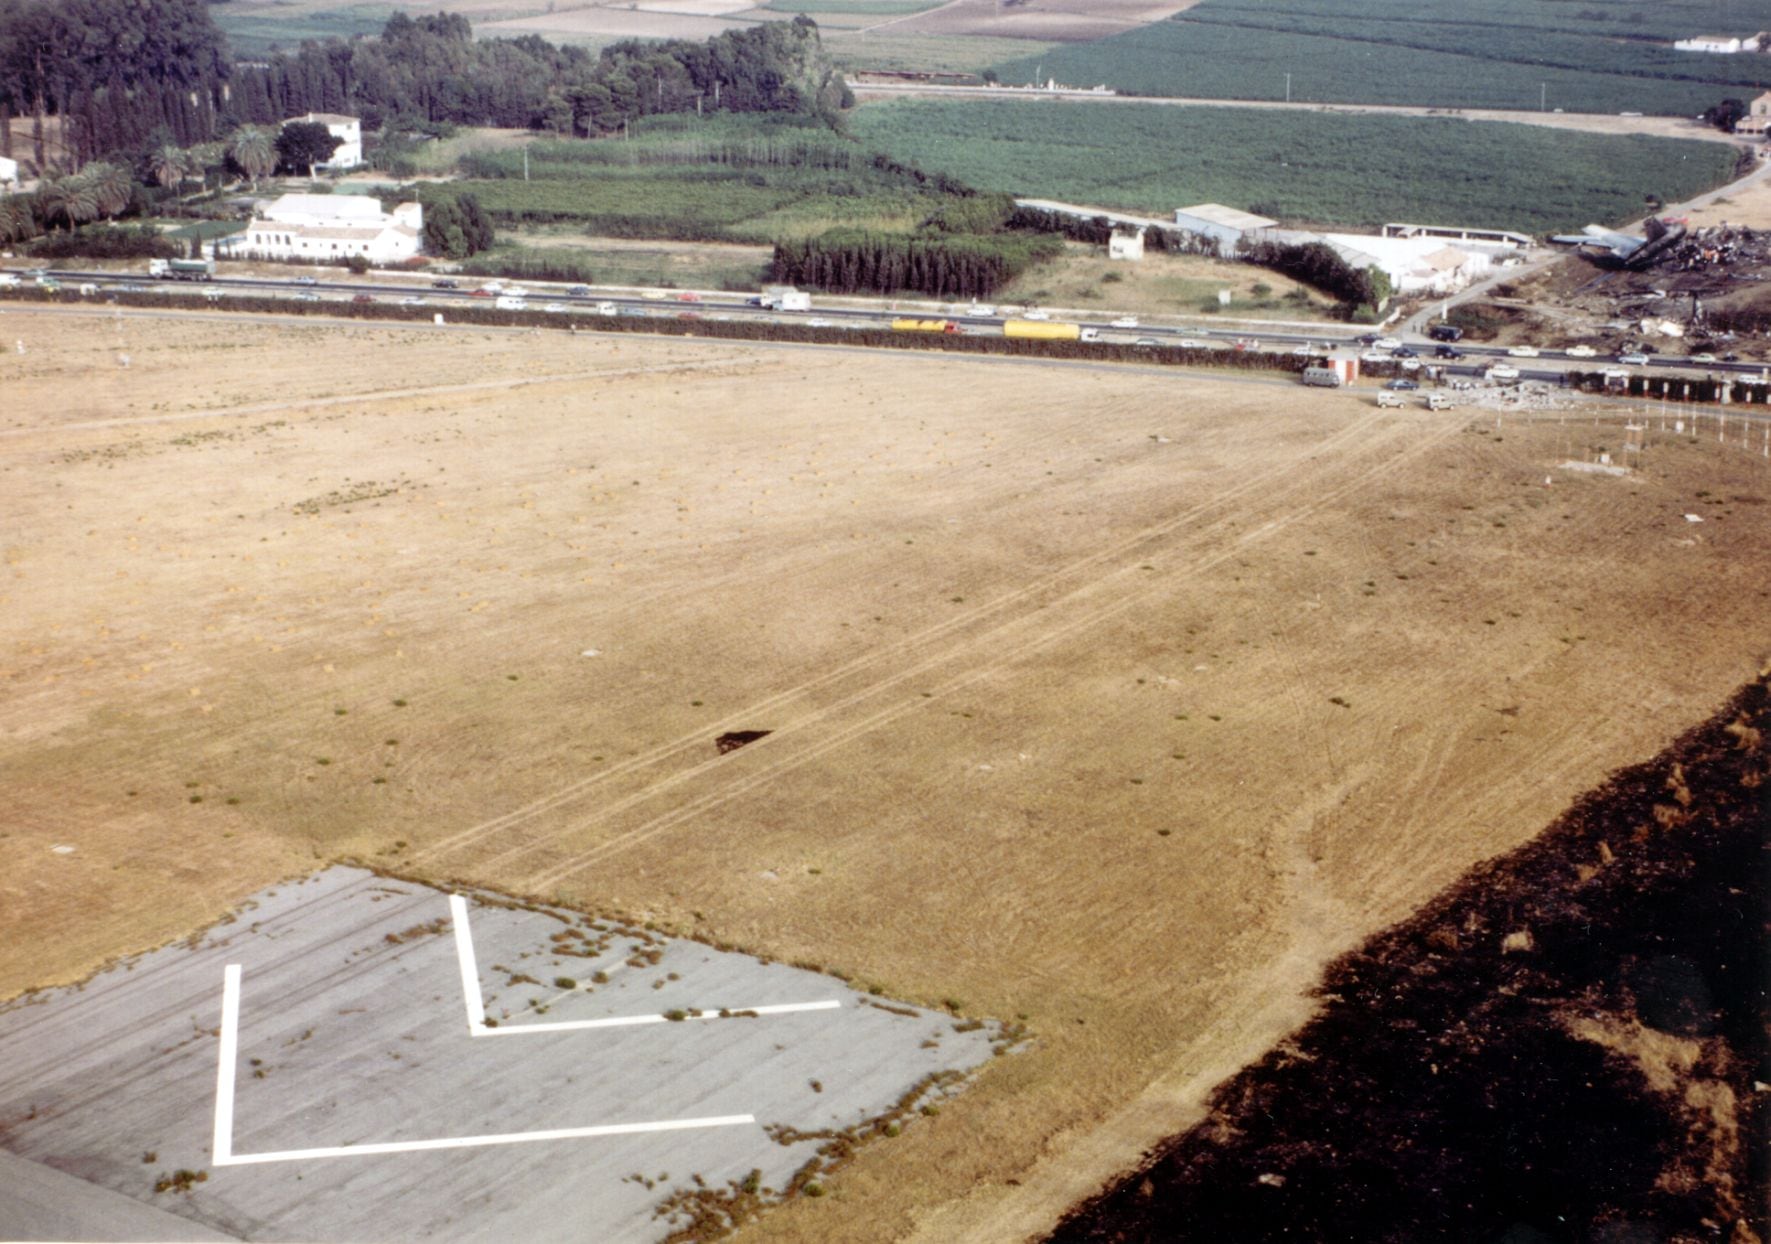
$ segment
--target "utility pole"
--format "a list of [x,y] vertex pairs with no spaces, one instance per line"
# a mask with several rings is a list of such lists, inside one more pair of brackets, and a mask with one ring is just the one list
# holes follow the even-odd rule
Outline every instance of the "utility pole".
[[1285,74],[1285,100],[1287,103],[1291,102],[1291,80],[1292,76],[1289,72]]
[[529,155],[526,143],[523,149],[523,158],[524,180],[526,182],[530,181],[529,170]]
[[1547,83],[1540,83],[1540,112],[1547,110]]

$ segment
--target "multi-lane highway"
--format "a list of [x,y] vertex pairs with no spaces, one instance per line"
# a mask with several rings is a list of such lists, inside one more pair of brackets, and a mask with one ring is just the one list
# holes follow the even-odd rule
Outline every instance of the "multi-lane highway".
[[[518,298],[522,310],[574,317],[570,322],[587,328],[586,318],[700,319],[789,323],[831,329],[889,329],[893,319],[908,316],[949,320],[965,335],[999,335],[1006,321],[1024,314],[1013,308],[950,305],[936,310],[924,302],[901,308],[886,301],[846,300],[849,305],[826,305],[810,311],[786,312],[759,306],[753,296],[721,292],[665,290],[611,291],[549,283],[502,281],[461,275],[395,284],[344,276],[339,278],[227,276],[204,281],[156,278],[137,273],[32,268],[0,270],[0,287],[55,282],[64,292],[100,300],[112,292],[159,293],[186,303],[195,298],[220,307],[231,297],[273,298],[304,302],[373,303],[443,312],[463,306],[512,308]],[[1164,351],[1241,348],[1281,353],[1361,352],[1370,361],[1399,347],[1369,345],[1373,332],[1345,325],[1260,324],[1246,320],[1233,327],[1146,323],[1124,316],[1098,320],[1066,315],[1055,321],[1076,324],[1087,340]],[[1545,349],[1532,358],[1509,357],[1506,347],[1458,342],[1456,358],[1434,358],[1440,343],[1412,334],[1394,339],[1420,357],[1421,365],[1442,367],[1447,375],[1478,376],[1502,361],[1517,369],[1521,379],[1557,380],[1568,370],[1619,366],[1610,360]],[[1647,368],[1693,378],[1722,373],[1759,376],[1766,371],[1761,362],[1655,355]]]

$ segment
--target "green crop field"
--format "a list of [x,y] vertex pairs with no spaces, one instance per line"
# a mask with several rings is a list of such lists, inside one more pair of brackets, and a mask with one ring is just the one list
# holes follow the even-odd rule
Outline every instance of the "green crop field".
[[816,125],[771,117],[722,115],[717,117],[659,117],[633,129],[633,140],[540,141],[527,146],[527,181],[520,147],[471,152],[461,158],[462,183],[500,222],[508,224],[570,224],[601,236],[761,242],[811,235],[839,225],[890,231],[912,228],[950,198],[951,185],[877,158],[872,151]]
[[1506,228],[1538,233],[1640,216],[1649,193],[1672,203],[1726,180],[1735,158],[1731,148],[1708,142],[1585,133],[1452,119],[1109,104],[913,100],[863,106],[851,118],[851,129],[864,145],[924,169],[962,177],[976,188],[1160,215],[1187,204],[1213,200],[1287,221],[1352,227],[1396,221]]
[[228,4],[211,4],[209,13],[228,39],[229,48],[237,55],[259,56],[273,50],[295,51],[303,41],[335,37],[347,39],[360,35],[379,35],[395,8],[387,4],[346,5],[336,9],[277,15],[275,9],[255,8],[241,11]]
[[1700,33],[1749,33],[1771,28],[1771,0],[1743,0],[1720,10],[1712,0],[1637,0],[1577,4],[1564,0],[1442,0],[1429,6],[1408,0],[1206,0],[1175,18],[1101,40],[1008,59],[994,66],[1005,82],[1020,82],[1042,73],[1074,84],[1108,84],[1140,94],[1247,99],[1285,99],[1288,83],[1292,100],[1470,107],[1692,115],[1729,96],[1750,97],[1771,82],[1771,58],[1747,54],[1729,56],[1674,51],[1670,40]]

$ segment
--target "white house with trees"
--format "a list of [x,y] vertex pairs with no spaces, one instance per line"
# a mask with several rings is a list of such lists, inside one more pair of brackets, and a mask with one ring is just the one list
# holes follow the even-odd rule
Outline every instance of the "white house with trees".
[[19,181],[19,167],[16,160],[0,156],[0,189],[12,190],[17,188]]
[[301,122],[323,124],[334,137],[340,139],[340,143],[329,160],[315,166],[336,172],[356,168],[363,163],[361,124],[359,118],[338,114],[310,112],[302,116],[290,117],[280,124],[285,125]]
[[334,194],[286,194],[273,201],[253,218],[245,232],[226,240],[230,258],[298,259],[324,263],[359,256],[373,264],[394,264],[419,254],[423,224],[422,205],[416,202],[400,203],[388,214],[376,199],[366,196]]

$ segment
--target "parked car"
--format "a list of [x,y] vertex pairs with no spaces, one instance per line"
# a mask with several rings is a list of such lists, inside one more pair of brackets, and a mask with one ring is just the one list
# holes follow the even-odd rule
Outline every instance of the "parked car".
[[449,278],[440,278],[435,280],[431,283],[433,288],[443,290],[453,290],[459,288],[459,281]]
[[1116,318],[1110,322],[1110,327],[1121,329],[1132,329],[1138,327],[1139,322],[1137,317],[1128,315]]
[[1360,362],[1371,363],[1389,362],[1389,355],[1375,349],[1367,349],[1359,355]]
[[598,315],[606,317],[612,317],[617,315],[617,309],[614,303],[606,301],[597,303],[595,310]]
[[547,312],[556,313],[565,312],[570,309],[567,304],[555,301],[544,304],[543,310]]
[[1400,377],[1391,380],[1386,383],[1385,388],[1394,391],[1410,391],[1419,389],[1419,383],[1412,379]]
[[1371,343],[1381,350],[1394,350],[1400,347],[1402,343],[1399,339],[1387,336],[1381,336]]
[[1411,373],[1419,371],[1421,364],[1420,360],[1416,358],[1407,358],[1399,361],[1399,366],[1403,371]]
[[1497,363],[1490,366],[1484,374],[1486,379],[1493,381],[1510,381],[1519,379],[1520,374],[1517,368],[1506,364]]
[[1643,366],[1648,365],[1649,359],[1646,354],[1639,352],[1627,352],[1616,355],[1616,361],[1621,364]]
[[1506,352],[1510,357],[1533,358],[1540,356],[1540,351],[1535,347],[1521,344],[1510,348]]
[[1597,352],[1591,345],[1578,344],[1567,348],[1564,352],[1568,357],[1577,358],[1591,358],[1596,356]]
[[409,295],[399,300],[399,305],[404,306],[418,306],[423,305],[426,301],[424,297],[417,295]]

